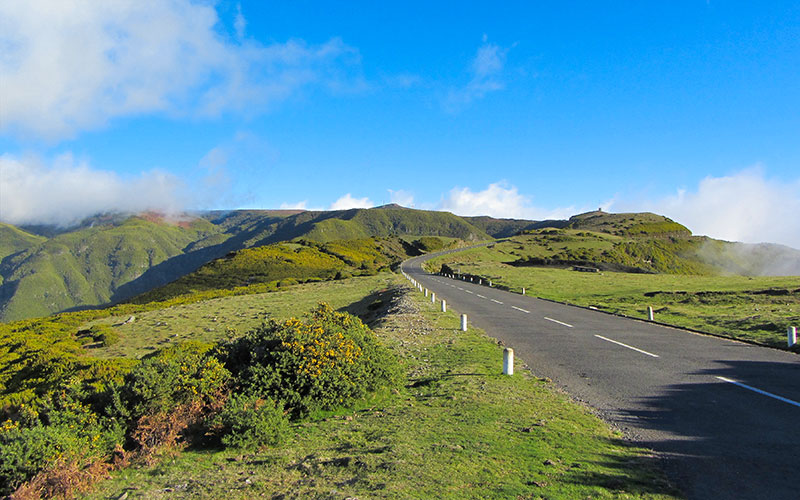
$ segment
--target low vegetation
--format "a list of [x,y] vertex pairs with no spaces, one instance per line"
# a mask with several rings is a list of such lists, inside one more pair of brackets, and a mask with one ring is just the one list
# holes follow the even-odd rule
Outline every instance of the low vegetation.
[[179,443],[201,445],[220,443],[232,446],[263,446],[280,444],[286,433],[289,418],[296,419],[317,411],[350,406],[357,400],[381,387],[392,387],[398,380],[397,362],[359,319],[323,304],[301,319],[273,320],[238,339],[216,345],[192,341],[161,349],[133,366],[120,380],[112,380],[101,387],[89,387],[92,381],[75,377],[44,394],[34,403],[5,406],[5,419],[0,428],[0,481],[5,495],[18,489],[18,494],[48,497],[73,494],[75,488],[91,482],[80,474],[112,469],[131,460],[146,461]]

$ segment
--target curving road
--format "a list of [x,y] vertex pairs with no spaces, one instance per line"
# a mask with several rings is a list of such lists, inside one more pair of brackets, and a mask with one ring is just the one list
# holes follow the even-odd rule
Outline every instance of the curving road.
[[636,443],[659,452],[669,477],[691,499],[800,499],[800,357],[791,353],[737,342],[551,302],[424,272],[419,265],[435,255],[428,255],[407,260],[402,267],[404,273],[447,301],[449,307],[468,315],[469,321],[512,348],[537,376],[548,377],[574,397],[587,403],[619,428]]

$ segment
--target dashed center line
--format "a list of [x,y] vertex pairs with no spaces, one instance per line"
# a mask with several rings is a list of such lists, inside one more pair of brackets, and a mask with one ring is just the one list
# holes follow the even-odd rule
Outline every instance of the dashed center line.
[[657,358],[660,356],[637,348],[605,337],[600,335],[595,334],[595,336],[603,340],[622,346],[649,356]]
[[529,311],[515,306],[511,306],[512,308],[528,314],[531,312]]
[[467,293],[473,294],[475,293],[469,290],[463,290]]
[[752,391],[778,400],[792,405],[800,407],[800,403],[794,401],[760,389],[747,385],[725,377],[717,376],[716,378],[725,382],[733,384],[738,386]]
[[476,296],[484,299],[486,299],[488,298],[480,294],[476,294]]
[[461,287],[455,287],[459,290],[463,291],[465,290]]
[[572,327],[574,326],[567,323],[562,322],[558,320],[547,317],[544,317],[544,319],[570,328],[574,328]]
[[493,299],[489,299],[493,302],[499,304],[504,304],[503,302]]

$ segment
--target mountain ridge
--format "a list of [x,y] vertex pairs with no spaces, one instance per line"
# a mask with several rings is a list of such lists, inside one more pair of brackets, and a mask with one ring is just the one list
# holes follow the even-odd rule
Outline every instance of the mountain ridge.
[[630,238],[633,252],[680,252],[688,246],[699,249],[687,257],[678,255],[686,263],[677,272],[698,272],[703,269],[740,274],[757,274],[761,272],[800,274],[800,251],[768,244],[757,246],[725,242],[692,235],[688,228],[663,216],[650,213],[615,214],[599,211],[578,214],[567,220],[498,219],[486,216],[462,217],[446,212],[418,210],[390,204],[373,208],[330,211],[282,210],[245,210],[215,211],[172,217],[151,213],[133,215],[103,214],[87,219],[74,228],[38,227],[19,228],[6,224],[0,226],[0,321],[8,321],[121,302],[175,281],[196,271],[206,264],[245,249],[299,240],[317,244],[378,238],[448,237],[471,242],[510,237],[520,233],[566,229],[598,232]]

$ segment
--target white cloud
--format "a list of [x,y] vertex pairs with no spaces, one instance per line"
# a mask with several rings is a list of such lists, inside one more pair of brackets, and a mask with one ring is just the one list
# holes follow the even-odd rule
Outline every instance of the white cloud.
[[483,45],[478,49],[470,67],[471,78],[464,87],[450,90],[444,103],[446,110],[453,112],[457,111],[468,105],[475,100],[483,98],[486,94],[504,89],[505,85],[502,78],[507,54],[510,48],[503,48],[498,45],[489,42],[485,34],[483,40]]
[[135,213],[150,210],[165,213],[178,213],[187,203],[183,184],[175,177],[160,171],[145,172],[135,177],[123,178],[113,172],[95,169],[84,162],[78,162],[69,154],[64,154],[48,165],[34,159],[18,159],[9,155],[0,155],[0,220],[16,225],[29,224],[50,224],[65,226],[75,224],[89,216],[108,211]]
[[114,118],[154,113],[195,116],[214,115],[224,112],[258,112],[311,84],[340,89],[355,80],[349,69],[359,68],[359,52],[336,38],[320,45],[310,45],[299,39],[266,45],[244,38],[246,22],[239,9],[233,23],[237,38],[233,40],[221,34],[218,13],[209,3],[180,0],[165,2],[142,2],[137,0],[56,2],[43,0],[15,1],[0,2],[0,79],[3,83],[0,98],[0,131],[34,135],[52,140],[73,136],[80,131],[101,127]]
[[237,39],[241,40],[244,38],[246,26],[247,22],[242,13],[241,4],[237,4],[237,13],[235,17],[234,24]]
[[675,195],[653,202],[636,204],[622,202],[613,204],[615,209],[649,210],[669,217],[687,226],[696,234],[702,234],[720,239],[753,243],[765,242],[780,243],[800,249],[800,178],[785,183],[766,178],[762,168],[755,167],[722,177],[707,177],[700,181],[695,190],[679,190]]
[[391,203],[394,203],[407,208],[414,207],[414,195],[410,192],[403,190],[393,190],[389,189]]
[[475,216],[486,215],[501,218],[517,218],[534,220],[567,218],[577,212],[573,207],[563,208],[552,210],[538,208],[532,205],[530,198],[520,193],[516,187],[503,182],[497,182],[489,185],[485,190],[476,192],[466,187],[454,187],[440,203],[439,209],[449,211],[461,216]]
[[354,208],[370,208],[374,206],[374,204],[368,197],[360,198],[354,198],[349,192],[334,202],[330,207],[329,210],[342,210]]

